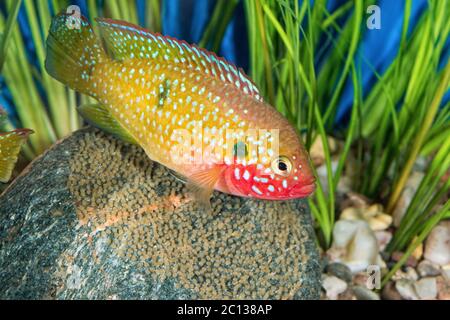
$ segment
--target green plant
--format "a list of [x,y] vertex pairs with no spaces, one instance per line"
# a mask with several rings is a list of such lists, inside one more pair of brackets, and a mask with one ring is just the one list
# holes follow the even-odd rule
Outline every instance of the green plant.
[[[253,0],[245,2],[250,48],[250,73],[267,98],[272,103],[296,125],[300,133],[306,130],[305,145],[310,146],[315,136],[319,135],[324,147],[328,184],[326,191],[319,180],[315,196],[309,202],[318,225],[323,247],[331,245],[331,235],[336,215],[335,192],[342,173],[346,168],[349,152],[357,157],[353,186],[355,190],[387,205],[387,211],[392,212],[411,172],[413,165],[419,156],[433,157],[428,167],[421,185],[407,211],[402,223],[389,247],[389,251],[405,249],[415,237],[421,235],[439,220],[448,216],[448,206],[436,209],[449,190],[449,183],[442,183],[441,179],[450,167],[450,150],[447,142],[449,135],[449,103],[439,109],[444,93],[449,89],[448,71],[450,67],[449,61],[444,61],[444,68],[439,71],[438,62],[449,34],[450,23],[447,18],[450,9],[442,2],[431,2],[412,32],[408,35],[411,1],[407,1],[400,47],[397,56],[383,75],[376,74],[378,80],[368,94],[363,97],[357,60],[366,62],[364,56],[356,56],[356,49],[364,29],[364,10],[372,1],[348,1],[332,13],[326,10],[326,1],[304,2],[300,5],[294,1],[282,1]],[[344,83],[349,76],[352,80],[354,95],[352,111],[347,129],[342,132],[333,131],[337,104],[341,96]],[[333,171],[327,135],[343,136],[344,146],[337,162],[337,169]],[[333,45],[319,70],[313,66],[318,50],[318,41],[324,35]],[[345,17],[345,22],[339,26],[336,21]]]

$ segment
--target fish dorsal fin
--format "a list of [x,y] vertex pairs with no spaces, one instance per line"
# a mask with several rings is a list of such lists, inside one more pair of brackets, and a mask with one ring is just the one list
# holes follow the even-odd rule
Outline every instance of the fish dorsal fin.
[[0,134],[0,182],[4,183],[8,182],[11,176],[14,167],[18,159],[18,155],[20,151],[22,145],[30,134],[34,132],[29,129],[17,129],[13,131]]
[[99,29],[107,51],[113,59],[119,60],[123,60],[132,58],[137,59],[152,59],[156,61],[165,62],[170,61],[174,63],[186,66],[205,73],[212,76],[225,83],[231,84],[235,86],[244,93],[249,95],[260,101],[263,100],[258,89],[251,79],[247,76],[243,70],[228,62],[223,58],[219,57],[215,54],[197,46],[189,44],[185,41],[179,40],[166,36],[157,33],[153,33],[138,26],[123,21],[101,18],[97,18]]
[[112,134],[122,140],[134,144],[138,144],[136,141],[120,123],[112,116],[107,107],[99,104],[85,104],[87,105],[82,105],[77,108],[81,116],[89,123],[94,126],[107,132]]

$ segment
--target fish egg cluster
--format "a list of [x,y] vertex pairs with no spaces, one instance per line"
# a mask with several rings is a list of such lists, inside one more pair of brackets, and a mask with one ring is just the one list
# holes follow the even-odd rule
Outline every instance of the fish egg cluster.
[[93,241],[98,237],[107,237],[111,253],[134,263],[157,281],[174,280],[179,287],[189,290],[200,299],[241,299],[245,298],[262,299],[293,299],[301,289],[309,258],[305,246],[309,234],[302,224],[297,202],[273,202],[239,198],[215,192],[211,200],[213,212],[202,210],[189,196],[183,183],[179,181],[164,167],[151,161],[139,147],[123,143],[98,131],[86,132],[71,161],[68,188],[74,198],[79,223]]

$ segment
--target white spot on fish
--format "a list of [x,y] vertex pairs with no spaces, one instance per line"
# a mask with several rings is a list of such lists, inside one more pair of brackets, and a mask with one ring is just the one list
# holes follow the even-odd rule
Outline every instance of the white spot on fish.
[[240,172],[239,168],[235,168],[234,173],[235,178],[238,180],[240,179]]
[[260,195],[262,195],[262,193],[260,189],[258,189],[254,184],[252,187],[252,190],[256,193]]
[[247,169],[246,171],[245,169],[244,175],[243,173],[243,177],[246,181],[247,180],[250,178],[250,174]]

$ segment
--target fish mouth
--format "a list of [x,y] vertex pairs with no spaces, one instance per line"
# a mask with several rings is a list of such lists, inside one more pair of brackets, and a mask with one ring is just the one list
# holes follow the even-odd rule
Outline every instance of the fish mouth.
[[315,183],[314,182],[304,185],[297,185],[292,188],[289,192],[289,195],[290,197],[301,198],[308,196],[314,192],[316,187]]

